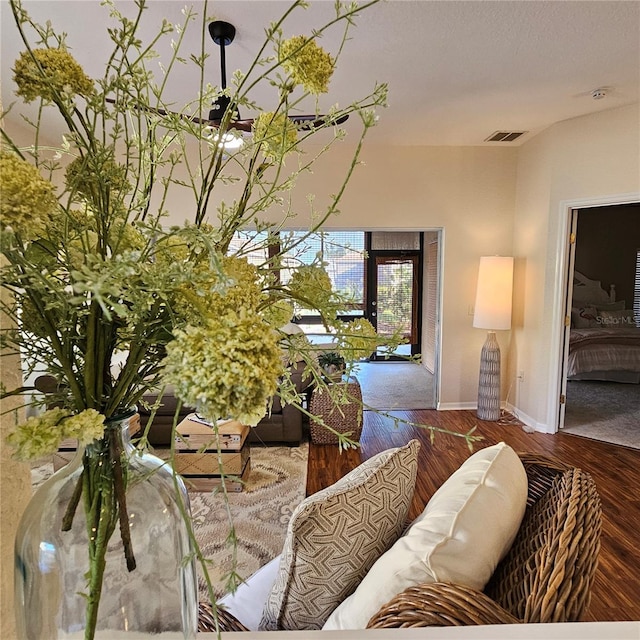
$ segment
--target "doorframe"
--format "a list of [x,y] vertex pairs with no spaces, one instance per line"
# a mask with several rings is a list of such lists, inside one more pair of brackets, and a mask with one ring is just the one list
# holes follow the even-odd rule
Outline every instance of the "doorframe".
[[567,360],[564,344],[566,330],[564,321],[569,297],[571,293],[571,283],[569,279],[570,255],[568,238],[570,234],[573,210],[610,206],[640,202],[640,192],[623,194],[574,200],[564,200],[559,202],[558,235],[554,266],[553,310],[552,314],[550,375],[547,390],[549,401],[547,417],[547,423],[552,433],[557,433],[560,428],[561,412],[560,401],[563,385],[563,375],[566,370]]

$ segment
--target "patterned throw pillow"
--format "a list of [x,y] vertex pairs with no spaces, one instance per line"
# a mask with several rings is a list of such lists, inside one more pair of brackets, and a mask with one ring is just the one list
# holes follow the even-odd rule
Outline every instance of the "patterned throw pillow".
[[373,564],[396,540],[403,530],[415,487],[419,442],[413,439],[405,446],[385,451],[369,459],[333,485],[305,499],[295,510],[290,520],[281,558],[279,572],[263,612],[260,630],[290,630],[320,629],[333,610],[353,591]]

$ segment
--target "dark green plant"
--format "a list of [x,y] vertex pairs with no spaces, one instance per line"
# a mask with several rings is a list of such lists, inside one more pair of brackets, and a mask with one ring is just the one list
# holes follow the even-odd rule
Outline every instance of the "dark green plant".
[[332,351],[326,351],[319,355],[318,360],[319,364],[323,369],[328,367],[332,365],[340,370],[344,369],[346,363],[343,357],[339,353]]

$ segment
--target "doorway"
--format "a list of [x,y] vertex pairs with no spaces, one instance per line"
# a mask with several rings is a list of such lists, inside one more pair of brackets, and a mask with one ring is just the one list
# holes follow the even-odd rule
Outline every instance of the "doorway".
[[[358,364],[363,377],[376,383],[381,389],[394,379],[398,402],[407,404],[406,409],[421,408],[428,409],[437,407],[440,333],[441,279],[441,230],[406,232],[374,231],[366,234],[367,265],[365,304],[366,316],[381,335],[389,335],[398,329],[407,342],[399,346],[391,357],[386,353],[375,353],[365,362]],[[419,362],[407,361],[413,356],[420,355]],[[375,398],[371,404],[377,406]]]
[[[392,358],[420,354],[420,323],[419,302],[421,298],[422,282],[420,269],[421,265],[421,255],[407,252],[384,252],[372,251],[369,257],[368,303],[370,321],[380,336],[400,335],[406,342],[396,347]],[[384,354],[374,353],[371,359],[377,359]]]
[[[633,307],[640,304],[640,283],[637,275],[640,245],[640,203],[632,203],[574,208],[570,212],[570,226],[566,280],[565,326],[562,356],[561,392],[557,427],[564,432],[604,441],[640,448],[640,365],[627,348],[612,343],[623,341],[625,330],[636,330]],[[591,341],[593,347],[586,344],[578,350],[578,340]],[[618,332],[610,330],[618,327],[623,330]],[[597,335],[603,333],[602,341]]]

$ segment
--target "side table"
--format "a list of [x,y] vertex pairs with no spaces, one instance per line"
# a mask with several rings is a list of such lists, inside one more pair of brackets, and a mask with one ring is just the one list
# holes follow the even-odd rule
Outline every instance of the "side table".
[[[362,396],[360,384],[355,377],[350,377],[338,382],[329,383],[332,388],[331,393],[325,389],[314,389],[311,398],[309,408],[311,414],[322,419],[324,423],[340,433],[351,432],[350,439],[358,442],[361,435],[363,423],[362,414]],[[310,418],[310,436],[313,444],[337,444],[339,440],[337,435],[318,422]]]

